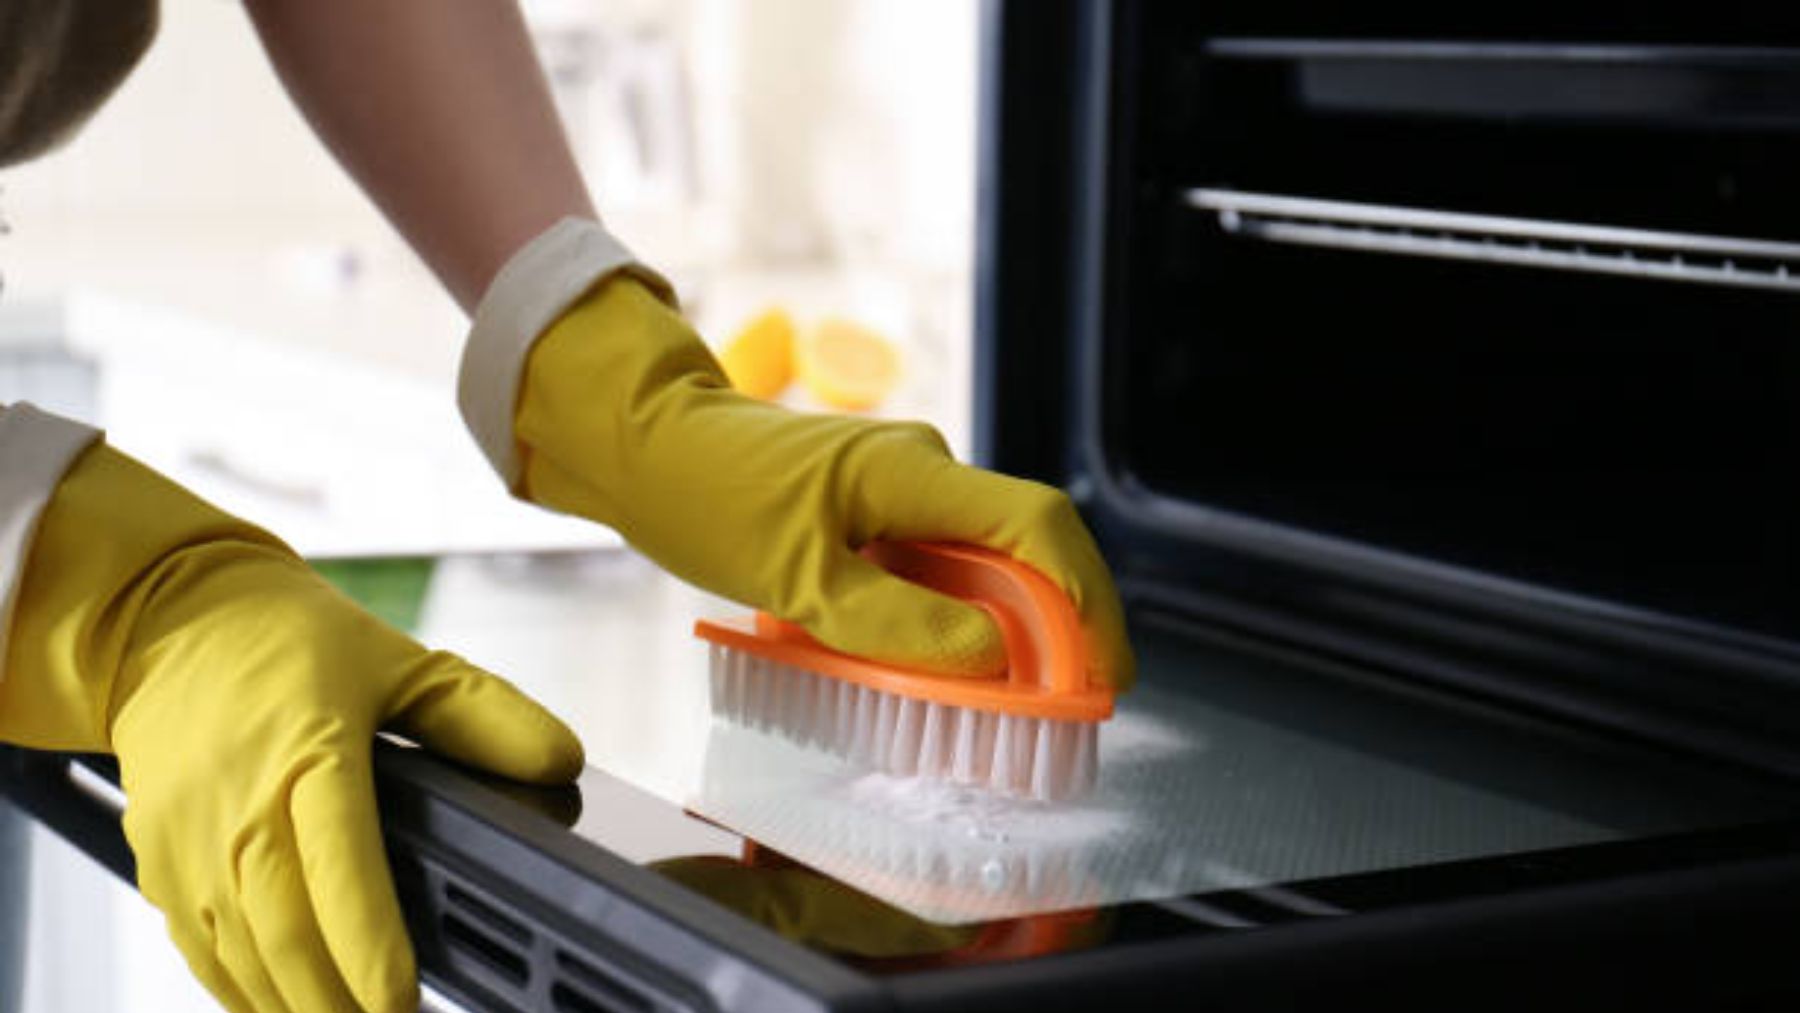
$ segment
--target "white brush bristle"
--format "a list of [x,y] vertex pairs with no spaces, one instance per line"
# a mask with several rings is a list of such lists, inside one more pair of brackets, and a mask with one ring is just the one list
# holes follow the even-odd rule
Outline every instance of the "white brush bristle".
[[899,776],[919,776],[991,787],[1044,800],[1061,800],[1087,793],[1096,782],[1098,723],[999,714],[913,699],[874,690],[714,644],[710,646],[712,707],[714,715],[743,726],[779,734],[793,740]]

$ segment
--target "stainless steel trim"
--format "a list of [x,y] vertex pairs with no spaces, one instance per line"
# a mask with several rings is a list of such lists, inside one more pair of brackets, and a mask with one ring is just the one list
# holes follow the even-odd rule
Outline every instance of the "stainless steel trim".
[[1273,906],[1277,906],[1296,913],[1317,917],[1334,917],[1350,914],[1348,910],[1325,901],[1278,886],[1268,886],[1246,890],[1247,894]]
[[126,806],[126,796],[120,788],[82,764],[70,761],[67,765],[67,778],[73,787],[106,807],[116,815],[122,814]]
[[1800,243],[1540,220],[1201,188],[1186,191],[1185,200],[1192,208],[1217,212],[1221,228],[1232,234],[1267,241],[1416,256],[1475,261],[1761,289],[1800,290]]
[[420,988],[420,1013],[470,1013],[465,1008],[453,1002],[449,998],[422,982]]
[[1655,65],[1793,68],[1800,64],[1800,50],[1794,47],[1568,43],[1512,41],[1471,42],[1394,39],[1318,39],[1271,37],[1224,37],[1205,40],[1201,50],[1210,57],[1277,59],[1482,60],[1513,62],[1533,61],[1567,63],[1624,63]]
[[1268,904],[1302,914],[1321,917],[1349,914],[1346,909],[1277,885],[1267,883],[1266,879],[1221,862],[1208,860],[1203,863],[1204,872],[1220,884],[1230,889],[1239,890]]
[[1259,924],[1217,906],[1189,897],[1174,897],[1153,902],[1158,906],[1193,921],[1219,928],[1232,929],[1254,928]]

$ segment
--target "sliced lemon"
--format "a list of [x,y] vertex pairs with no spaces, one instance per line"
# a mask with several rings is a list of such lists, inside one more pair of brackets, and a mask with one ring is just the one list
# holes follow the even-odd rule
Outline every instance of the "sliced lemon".
[[790,315],[782,308],[772,308],[752,319],[729,342],[720,356],[720,362],[735,389],[748,396],[764,400],[774,400],[787,388],[794,376],[795,327]]
[[824,318],[801,335],[797,347],[797,370],[802,384],[815,399],[832,408],[847,411],[866,411],[879,405],[897,384],[900,374],[900,357],[895,345],[874,330],[841,318]]

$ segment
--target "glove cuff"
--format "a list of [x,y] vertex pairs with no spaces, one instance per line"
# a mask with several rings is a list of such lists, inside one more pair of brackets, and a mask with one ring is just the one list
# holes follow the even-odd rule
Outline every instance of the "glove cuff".
[[601,282],[620,272],[631,274],[672,307],[677,303],[668,281],[642,263],[598,222],[570,217],[560,221],[518,250],[495,276],[476,309],[458,375],[458,403],[463,419],[483,452],[509,490],[517,490],[521,467],[512,427],[526,359],[537,340],[561,314]]
[[0,409],[0,679],[6,678],[4,668],[17,591],[42,512],[62,478],[78,455],[101,436],[97,430],[72,420],[38,410],[27,402]]

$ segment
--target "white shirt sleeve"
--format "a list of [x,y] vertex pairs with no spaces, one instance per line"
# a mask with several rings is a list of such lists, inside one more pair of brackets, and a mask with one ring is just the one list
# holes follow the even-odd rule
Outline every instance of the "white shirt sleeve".
[[101,437],[97,430],[72,420],[45,412],[23,402],[0,408],[0,679],[6,675],[3,667],[18,585],[21,580],[41,513],[67,470],[80,453]]
[[672,289],[660,275],[640,263],[618,239],[595,221],[567,217],[520,248],[497,273],[477,307],[461,362],[458,381],[458,405],[474,438],[509,490],[515,490],[520,471],[513,431],[516,403],[527,357],[537,338],[565,311],[602,281],[619,272],[629,273],[671,305],[676,305]]

